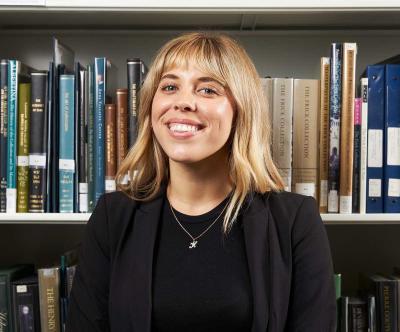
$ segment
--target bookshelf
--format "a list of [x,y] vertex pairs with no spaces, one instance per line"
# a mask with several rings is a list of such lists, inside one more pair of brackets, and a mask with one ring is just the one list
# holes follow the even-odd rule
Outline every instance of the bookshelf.
[[[0,54],[2,58],[16,58],[38,69],[47,69],[52,52],[52,35],[56,36],[76,51],[76,58],[86,65],[95,56],[107,55],[119,70],[118,84],[122,87],[126,85],[126,57],[140,56],[148,65],[158,49],[169,39],[184,31],[201,30],[216,30],[225,32],[236,38],[243,44],[254,61],[261,76],[308,78],[319,78],[319,57],[329,55],[330,42],[350,41],[358,43],[357,76],[361,73],[367,65],[400,53],[400,6],[397,0],[355,0],[351,2],[343,0],[330,0],[323,2],[312,0],[282,0],[278,2],[255,0],[244,1],[232,0],[201,1],[201,5],[178,1],[153,0],[142,2],[127,0],[108,1],[104,0],[0,0]],[[351,215],[323,214],[322,218],[327,227],[336,272],[343,273],[343,290],[347,293],[357,288],[357,271],[390,273],[392,266],[400,264],[400,214],[381,214]],[[59,254],[76,245],[82,237],[89,214],[0,214],[0,242],[4,249],[0,251],[0,265],[18,262],[34,262],[38,267],[49,264],[58,258]]]

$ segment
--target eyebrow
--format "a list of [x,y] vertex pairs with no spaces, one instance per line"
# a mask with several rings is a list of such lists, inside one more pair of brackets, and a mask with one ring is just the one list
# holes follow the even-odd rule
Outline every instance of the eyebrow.
[[[223,87],[223,85],[221,83],[214,79],[210,77],[199,77],[197,80],[201,82],[214,82],[218,84]],[[173,74],[166,74],[161,77],[161,80],[166,79],[179,79],[179,77],[177,75]]]

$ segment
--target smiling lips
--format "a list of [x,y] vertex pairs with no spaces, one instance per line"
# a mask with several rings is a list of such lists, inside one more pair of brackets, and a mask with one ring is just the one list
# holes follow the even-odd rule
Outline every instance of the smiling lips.
[[[195,133],[203,129],[204,129],[205,126],[200,123],[193,121],[189,119],[171,119],[166,122],[166,124],[170,131],[174,134],[190,134],[186,136],[191,136]],[[178,135],[181,136],[183,135]]]

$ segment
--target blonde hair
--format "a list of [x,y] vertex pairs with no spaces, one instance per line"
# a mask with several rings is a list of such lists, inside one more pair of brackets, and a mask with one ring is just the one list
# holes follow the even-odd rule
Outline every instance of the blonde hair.
[[[159,193],[162,182],[168,181],[169,176],[168,167],[168,158],[153,134],[151,126],[151,113],[153,99],[163,73],[173,68],[186,65],[190,62],[225,86],[234,100],[236,117],[232,127],[229,151],[229,174],[234,187],[225,215],[223,225],[223,232],[227,234],[236,219],[248,193],[284,190],[284,183],[272,159],[270,143],[271,131],[268,116],[268,101],[263,91],[258,73],[253,63],[243,48],[229,36],[207,32],[185,33],[169,41],[159,51],[151,66],[141,89],[138,116],[138,135],[136,143],[130,150],[117,172],[116,180],[118,189],[123,191],[135,200],[142,201],[152,200]],[[129,183],[124,183],[125,174],[129,174]]]

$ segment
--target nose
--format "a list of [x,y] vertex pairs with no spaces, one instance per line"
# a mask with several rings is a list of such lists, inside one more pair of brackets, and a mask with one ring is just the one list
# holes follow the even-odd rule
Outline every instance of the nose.
[[188,111],[195,111],[196,109],[196,104],[195,97],[191,92],[187,91],[181,91],[180,93],[176,95],[176,99],[174,107],[175,110]]

